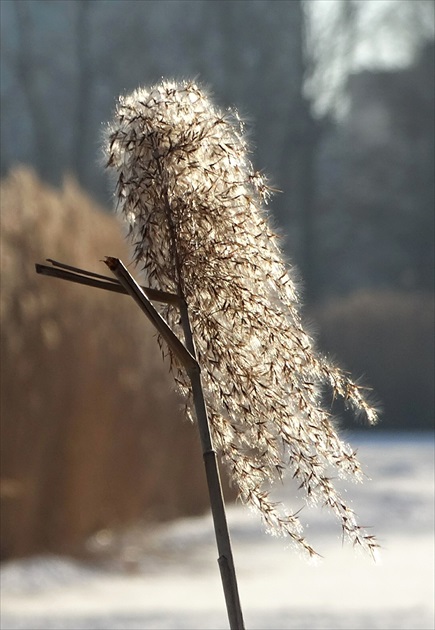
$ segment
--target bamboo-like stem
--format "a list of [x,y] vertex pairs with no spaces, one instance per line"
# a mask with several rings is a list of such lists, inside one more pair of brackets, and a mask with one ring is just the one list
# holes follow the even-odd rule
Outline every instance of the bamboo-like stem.
[[191,382],[193,398],[199,429],[215,533],[219,555],[218,562],[220,570],[229,621],[231,630],[244,630],[244,622],[240,601],[228,527],[216,453],[213,447],[204,395],[201,380],[200,367],[197,361],[195,347],[186,303],[183,299],[179,305],[186,346],[184,346],[152,305],[140,287],[119,259],[109,257],[104,261],[128,293],[132,296],[154,325],[184,366]]
[[[193,369],[188,372],[192,388],[193,400],[198,423],[211,507],[216,538],[219,555],[218,562],[220,570],[230,625],[231,630],[244,630],[244,624],[230,539],[221,484],[217,462],[217,457],[213,445],[199,369]],[[196,352],[186,303],[184,299],[180,304],[181,319],[186,345],[191,354],[196,358]]]

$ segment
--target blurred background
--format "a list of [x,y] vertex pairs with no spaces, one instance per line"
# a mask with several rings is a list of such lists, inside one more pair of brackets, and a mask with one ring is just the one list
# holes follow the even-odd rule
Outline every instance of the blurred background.
[[195,0],[157,1],[101,0],[1,0],[1,325],[1,458],[2,560],[42,551],[81,553],[89,536],[141,519],[157,520],[202,512],[208,504],[196,431],[183,417],[152,331],[129,299],[35,275],[34,264],[50,257],[105,274],[101,259],[108,254],[130,260],[122,226],[112,214],[111,189],[100,162],[101,133],[119,95],[164,78],[193,78],[210,88],[218,105],[236,107],[249,125],[255,167],[265,172],[278,192],[269,206],[288,258],[300,271],[306,314],[322,348],[373,388],[384,411],[378,431],[433,430],[434,383],[434,2],[426,0]]

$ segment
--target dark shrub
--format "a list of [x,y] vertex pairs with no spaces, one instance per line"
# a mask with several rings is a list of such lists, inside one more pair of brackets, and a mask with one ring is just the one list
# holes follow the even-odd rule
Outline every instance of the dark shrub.
[[319,308],[312,314],[319,330],[319,343],[322,348],[333,355],[356,376],[361,375],[364,383],[373,387],[375,396],[379,401],[383,411],[379,428],[409,430],[433,428],[434,408],[434,300],[431,294],[370,291],[356,293],[344,298],[333,300]]

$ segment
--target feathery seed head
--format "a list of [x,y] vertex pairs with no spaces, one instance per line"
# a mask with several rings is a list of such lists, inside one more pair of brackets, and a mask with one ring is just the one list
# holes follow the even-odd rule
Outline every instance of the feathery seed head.
[[[321,389],[326,384],[372,424],[377,416],[364,398],[359,387],[315,349],[302,324],[299,313],[299,300],[293,276],[287,268],[263,206],[270,192],[263,177],[251,167],[241,121],[236,112],[219,110],[196,84],[165,82],[120,98],[104,142],[107,165],[115,170],[117,207],[129,223],[135,261],[143,270],[149,287],[177,293],[187,300],[200,365],[213,438],[243,501],[260,512],[269,530],[288,536],[311,554],[315,553],[303,537],[299,519],[271,501],[266,489],[287,470],[299,481],[309,501],[318,500],[333,509],[350,539],[373,553],[378,543],[363,531],[326,474],[331,467],[354,479],[361,479],[361,469],[352,449],[339,438],[329,414],[321,405]],[[179,389],[190,406],[191,395],[188,377],[171,356],[171,366]],[[181,331],[178,312],[171,306],[164,306],[162,312],[176,333]]]

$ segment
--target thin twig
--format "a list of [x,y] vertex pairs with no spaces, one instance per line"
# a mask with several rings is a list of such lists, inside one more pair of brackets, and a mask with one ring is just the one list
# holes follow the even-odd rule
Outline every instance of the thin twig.
[[[116,279],[52,260],[53,259],[47,259],[53,266],[36,263],[35,268],[38,274],[54,277],[80,284],[123,294],[128,294],[125,289]],[[150,300],[168,304],[178,304],[181,298],[174,294],[142,286],[141,288]]]
[[55,267],[75,272],[84,275],[105,280],[116,284],[119,282],[114,278],[110,277],[90,271],[79,268],[50,258],[47,259],[47,262],[49,262]]

